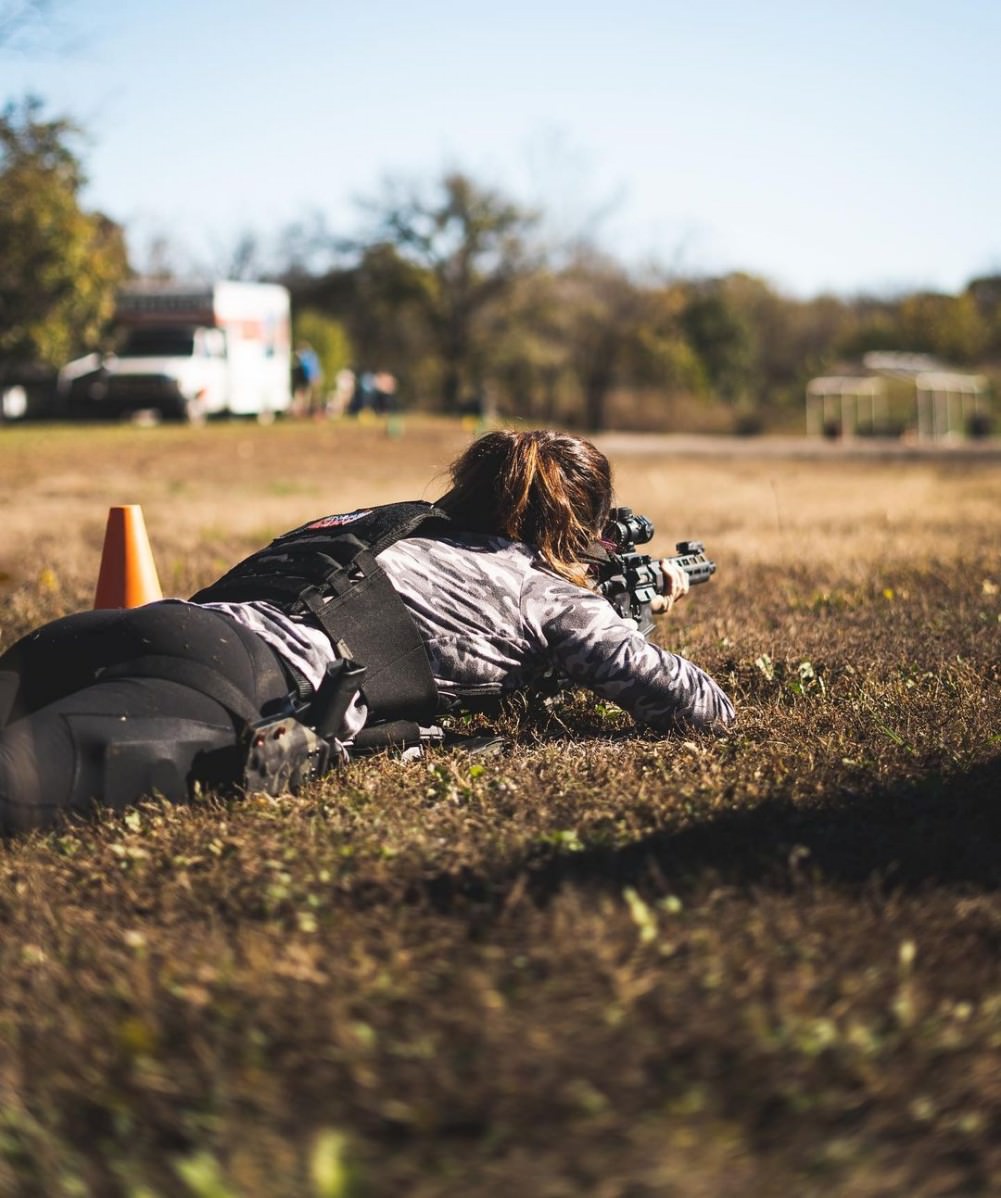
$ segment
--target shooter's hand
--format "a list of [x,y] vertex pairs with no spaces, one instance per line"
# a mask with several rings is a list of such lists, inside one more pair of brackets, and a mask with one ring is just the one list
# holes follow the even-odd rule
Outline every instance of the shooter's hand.
[[689,592],[690,584],[687,574],[678,564],[662,558],[658,563],[662,571],[664,582],[664,589],[662,593],[655,596],[651,601],[650,608],[653,613],[666,613],[670,611],[676,601]]

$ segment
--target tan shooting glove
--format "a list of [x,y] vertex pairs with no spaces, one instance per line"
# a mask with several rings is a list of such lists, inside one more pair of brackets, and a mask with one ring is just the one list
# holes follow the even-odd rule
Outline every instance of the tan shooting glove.
[[666,559],[661,559],[658,563],[663,573],[664,581],[664,591],[653,598],[650,605],[652,613],[668,613],[678,599],[688,593],[690,586],[688,575],[680,566]]

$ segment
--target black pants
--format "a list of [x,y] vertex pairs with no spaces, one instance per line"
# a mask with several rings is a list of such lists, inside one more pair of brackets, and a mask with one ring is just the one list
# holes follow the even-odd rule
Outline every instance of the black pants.
[[236,782],[240,774],[239,721],[227,705],[184,678],[173,662],[192,662],[204,680],[207,670],[240,693],[259,714],[282,703],[291,687],[278,657],[263,640],[222,613],[195,605],[163,602],[134,609],[84,612],[60,619],[24,637],[0,658],[0,826],[7,832],[49,825],[63,811],[86,811],[96,800],[117,809],[153,792],[178,802],[188,797],[194,783],[220,787]]

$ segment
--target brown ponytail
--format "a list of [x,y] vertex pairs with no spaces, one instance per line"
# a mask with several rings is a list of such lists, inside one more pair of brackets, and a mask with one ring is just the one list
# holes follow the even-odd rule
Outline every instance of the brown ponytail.
[[606,524],[612,497],[609,461],[588,441],[565,434],[539,430],[527,432],[497,431],[479,438],[450,468],[452,487],[439,503],[462,528],[522,541],[534,546],[554,571],[579,585],[587,585],[586,572],[581,560],[589,544]]

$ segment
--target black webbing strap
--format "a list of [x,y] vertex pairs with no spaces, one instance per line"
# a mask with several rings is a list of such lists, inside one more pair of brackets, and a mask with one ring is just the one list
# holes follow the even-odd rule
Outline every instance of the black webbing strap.
[[372,718],[382,721],[431,719],[437,709],[437,690],[423,638],[400,596],[370,551],[361,547],[350,562],[327,581],[327,593],[335,592],[328,601],[321,590],[305,594],[302,598],[333,642],[345,642],[352,658],[366,666],[361,688]]
[[[383,721],[402,719],[428,722],[438,710],[438,695],[424,643],[408,609],[375,559],[380,550],[407,536],[424,532],[437,532],[448,527],[448,515],[424,501],[380,506],[341,522],[340,516],[314,521],[280,537],[230,570],[223,578],[193,595],[194,603],[268,601],[295,618],[308,610],[327,634],[339,655],[353,658],[367,669],[361,688],[373,719]],[[347,654],[337,649],[338,642],[346,642]]]
[[424,742],[421,725],[412,721],[399,720],[391,722],[367,726],[356,735],[349,749],[349,753],[362,755],[387,750],[398,750],[421,746]]
[[186,686],[216,701],[244,724],[253,724],[261,719],[261,713],[243,692],[216,670],[196,661],[165,655],[150,654],[113,665],[103,670],[97,680],[146,677],[162,679]]

